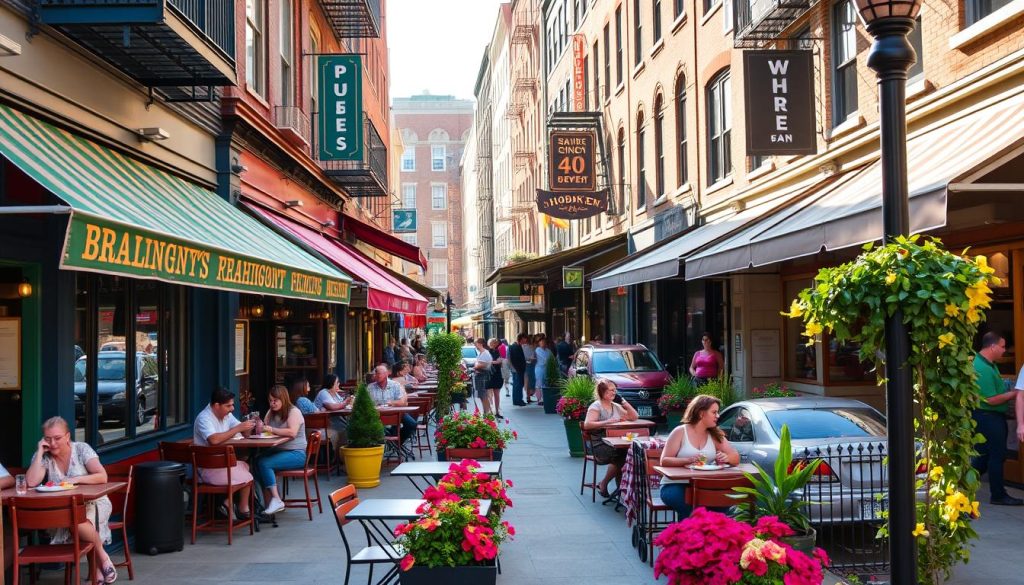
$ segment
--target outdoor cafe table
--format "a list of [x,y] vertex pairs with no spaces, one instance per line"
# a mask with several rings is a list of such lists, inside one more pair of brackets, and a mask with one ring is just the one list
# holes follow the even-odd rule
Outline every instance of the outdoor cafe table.
[[747,463],[739,463],[741,464],[717,470],[703,470],[691,469],[689,466],[685,467],[678,467],[654,466],[654,470],[663,476],[670,480],[689,480],[695,478],[711,478],[715,479],[738,478],[744,477],[743,473],[756,473],[757,469],[754,465]]
[[[442,477],[448,473],[452,462],[422,461],[424,462],[403,462],[391,471],[391,476],[405,476],[421,494],[426,488],[435,484],[437,479]],[[492,476],[501,474],[502,461],[480,461],[478,471]],[[423,488],[417,483],[417,479],[421,479],[426,484]]]
[[[419,406],[377,406],[377,411],[381,414],[392,414],[396,413],[407,414],[411,414],[415,413],[419,410]],[[342,409],[330,411],[326,411],[328,414],[336,416],[348,416],[352,414],[352,407],[347,407]]]
[[653,421],[645,419],[638,419],[634,421],[619,421],[606,425],[603,429],[628,429],[651,428],[655,427],[657,423]]

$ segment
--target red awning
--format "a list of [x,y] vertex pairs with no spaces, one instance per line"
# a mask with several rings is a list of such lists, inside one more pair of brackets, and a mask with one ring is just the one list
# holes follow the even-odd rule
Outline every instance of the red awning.
[[406,314],[403,318],[403,326],[406,328],[425,328],[426,324],[426,318],[425,314],[416,315]]
[[418,246],[406,242],[373,226],[363,223],[348,215],[343,215],[343,231],[348,231],[355,237],[370,245],[400,258],[417,264],[426,270],[428,266],[427,260]]
[[346,243],[326,236],[310,228],[272,212],[260,208],[248,202],[243,202],[250,210],[280,230],[320,253],[354,278],[367,286],[367,308],[387,312],[426,315],[428,303],[426,299],[389,274],[387,269]]

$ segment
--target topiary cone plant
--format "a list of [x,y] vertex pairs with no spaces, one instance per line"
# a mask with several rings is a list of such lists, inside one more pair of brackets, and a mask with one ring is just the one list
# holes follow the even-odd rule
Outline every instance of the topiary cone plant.
[[357,388],[351,414],[348,420],[348,445],[341,448],[350,482],[357,487],[362,488],[375,487],[380,484],[380,472],[384,450],[384,429],[379,413],[370,396],[365,383],[361,383]]
[[461,350],[465,340],[459,334],[434,334],[427,339],[427,357],[437,365],[438,372],[437,383],[437,395],[435,399],[435,412],[439,420],[450,411],[452,386],[461,379],[461,372],[459,367],[461,363]]

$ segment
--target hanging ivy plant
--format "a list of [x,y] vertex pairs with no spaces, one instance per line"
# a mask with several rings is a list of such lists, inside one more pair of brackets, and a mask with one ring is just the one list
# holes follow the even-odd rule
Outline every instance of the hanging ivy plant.
[[[918,582],[935,585],[949,578],[953,565],[970,560],[969,542],[977,537],[970,520],[979,516],[976,494],[980,480],[970,464],[976,444],[984,440],[975,430],[972,413],[978,404],[972,346],[984,310],[990,307],[991,286],[1000,284],[985,256],[970,257],[948,253],[937,239],[911,236],[877,248],[869,244],[853,262],[820,270],[812,287],[801,291],[785,316],[803,319],[809,346],[826,329],[839,340],[860,343],[860,359],[875,363],[879,385],[884,384],[885,318],[900,309],[910,333],[911,350],[907,365],[912,371],[918,415],[915,421],[919,450],[917,489],[925,495],[917,504],[917,521],[914,533],[918,547]],[[880,537],[887,535],[887,526],[880,531]]]

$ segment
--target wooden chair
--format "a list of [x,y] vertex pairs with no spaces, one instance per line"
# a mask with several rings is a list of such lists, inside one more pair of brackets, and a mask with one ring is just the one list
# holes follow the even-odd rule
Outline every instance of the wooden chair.
[[[390,459],[389,450],[390,450],[399,464],[403,461],[404,457],[401,447],[401,424],[403,416],[402,413],[380,413],[380,418],[385,430],[385,460]],[[394,435],[390,434],[390,429],[394,429]]]
[[444,451],[448,462],[457,462],[463,459],[473,459],[479,461],[494,461],[493,454],[493,450],[489,448],[448,448]]
[[[21,531],[28,531],[64,528],[69,530],[72,543],[59,545],[30,545],[23,547],[13,546],[13,585],[19,585],[20,581],[21,567],[49,563],[65,563],[65,585],[77,585],[81,583],[80,559],[86,555],[90,572],[98,566],[93,543],[81,543],[77,526],[87,521],[85,502],[81,495],[46,497],[43,498],[12,497],[8,502],[12,524],[12,535],[16,545]],[[92,580],[91,572],[88,579]]]
[[606,437],[624,437],[629,434],[632,434],[638,437],[646,437],[650,436],[650,428],[622,429],[611,428],[606,430]]
[[[590,488],[592,491],[592,502],[596,502],[597,489],[598,485],[597,474],[597,463],[592,451],[591,444],[592,437],[589,431],[585,429],[583,421],[580,421],[579,425],[581,430],[584,449],[583,467],[580,488],[580,495],[584,494],[584,488]],[[587,483],[586,481],[588,462],[591,464],[591,482]]]
[[[228,533],[228,545],[232,544],[234,529],[249,525],[250,535],[254,533],[253,513],[255,503],[254,480],[232,485],[232,468],[238,463],[233,446],[192,446],[193,479],[192,484],[196,503],[204,493],[207,497],[207,508],[208,517],[202,523],[198,523],[198,510],[193,510],[192,523],[191,543],[195,544],[197,531],[214,531],[226,529]],[[236,521],[234,511],[234,494],[249,486],[250,517],[244,520]],[[199,470],[226,469],[227,485],[217,485],[201,482]],[[219,522],[216,517],[217,503],[215,499],[218,495],[226,497],[229,518],[223,523]]]
[[[348,562],[346,563],[344,585],[348,585],[350,578],[352,565],[369,565],[368,585],[373,582],[373,569],[375,564],[382,564],[391,565],[389,574],[397,571],[397,563],[404,555],[391,546],[383,547],[370,545],[371,540],[368,532],[364,526],[367,540],[367,546],[361,548],[354,555],[343,527],[349,522],[346,515],[360,503],[355,487],[349,484],[332,492],[329,496],[329,500],[334,511],[336,522],[343,544]],[[387,574],[378,583],[391,582]]]
[[[310,477],[313,477],[316,495],[316,502],[320,513],[322,513],[322,501],[319,488],[318,477],[318,468],[317,461],[321,444],[321,431],[314,431],[307,437],[306,459],[303,469],[282,471],[278,474],[282,481],[282,492],[285,496],[282,500],[286,508],[295,508],[306,507],[310,522],[313,520],[312,508],[313,502],[310,495],[309,482]],[[287,498],[288,481],[293,479],[302,479],[304,486],[305,498]]]
[[636,461],[643,470],[643,475],[634,472],[634,481],[638,481],[639,492],[638,497],[642,507],[637,513],[638,529],[641,536],[638,548],[642,562],[648,562],[652,567],[654,560],[654,536],[669,525],[674,517],[674,510],[663,502],[659,494],[653,493],[650,487],[650,478],[661,476],[653,468],[659,464],[663,449],[659,448],[641,449],[642,458]]
[[417,417],[417,427],[415,437],[417,450],[420,455],[425,451],[429,454],[433,453],[432,449],[428,424],[429,419],[429,415],[433,407],[434,398],[423,396],[411,396],[407,399],[410,406],[418,406]]
[[340,476],[340,462],[337,453],[336,447],[330,439],[329,429],[331,425],[331,415],[327,413],[314,413],[310,414],[304,414],[305,426],[307,432],[314,431],[320,431],[322,439],[320,444],[326,449],[326,455],[322,461],[318,460],[318,465],[317,470],[323,469],[327,474],[327,478],[330,479],[333,469],[337,469]]
[[713,508],[728,508],[738,504],[742,504],[744,500],[739,500],[729,497],[729,494],[735,494],[733,487],[752,487],[750,480],[745,477],[737,477],[735,478],[693,478],[690,482],[690,488],[687,492],[687,501],[694,509],[698,507]]
[[124,463],[114,463],[105,466],[109,482],[126,482],[126,488],[109,495],[112,505],[113,513],[108,525],[112,533],[119,531],[121,535],[125,558],[123,562],[113,564],[116,567],[127,567],[130,580],[134,580],[134,574],[127,532],[127,526],[130,520],[128,512],[134,508],[131,507],[133,494],[133,465]]

